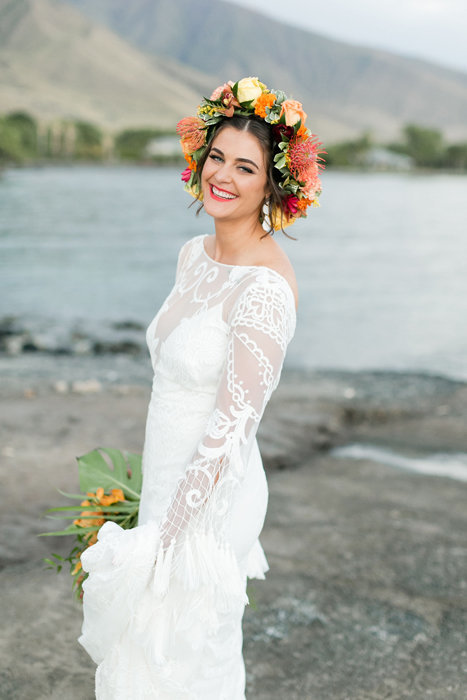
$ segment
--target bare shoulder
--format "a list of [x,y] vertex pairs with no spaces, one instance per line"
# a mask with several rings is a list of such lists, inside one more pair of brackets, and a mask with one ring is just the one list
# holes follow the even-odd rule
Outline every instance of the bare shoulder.
[[295,272],[291,262],[286,253],[276,241],[271,240],[272,245],[270,245],[266,254],[262,256],[262,262],[258,264],[271,268],[285,278],[292,290],[295,300],[295,306],[298,307],[298,289]]

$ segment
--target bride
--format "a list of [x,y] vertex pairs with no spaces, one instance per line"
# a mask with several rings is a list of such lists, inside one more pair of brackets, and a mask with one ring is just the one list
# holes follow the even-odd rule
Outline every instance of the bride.
[[272,234],[306,215],[307,206],[315,205],[320,192],[318,142],[305,125],[306,116],[300,103],[268,88],[254,77],[221,86],[200,103],[196,116],[183,119],[177,126],[188,167],[182,175],[186,188],[213,219],[215,234],[193,237],[180,250],[174,287],[147,329],[146,337],[154,371],[143,453],[143,478],[138,527],[128,531],[109,521],[100,530],[97,543],[81,554],[83,569],[90,573],[84,584],[84,618],[80,642],[96,663],[96,697],[100,700],[245,700],[245,671],[242,653],[242,622],[248,577],[263,578],[269,567],[258,538],[263,527],[268,501],[267,482],[256,440],[256,432],[265,407],[279,380],[286,349],[295,331],[297,287],[292,265]]

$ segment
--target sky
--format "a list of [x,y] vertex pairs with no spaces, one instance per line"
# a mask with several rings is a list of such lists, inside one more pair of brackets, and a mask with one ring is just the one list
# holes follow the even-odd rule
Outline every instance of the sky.
[[251,8],[278,19],[349,43],[384,49],[408,56],[426,59],[445,66],[467,72],[467,0],[319,0],[233,0],[229,1]]

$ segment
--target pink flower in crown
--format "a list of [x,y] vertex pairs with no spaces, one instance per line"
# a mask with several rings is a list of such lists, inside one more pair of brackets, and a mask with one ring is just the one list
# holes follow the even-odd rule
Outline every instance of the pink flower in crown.
[[299,200],[297,196],[290,193],[283,201],[283,208],[286,215],[295,215],[298,211],[298,204]]
[[206,135],[204,121],[198,117],[186,117],[177,123],[176,129],[181,138],[180,140],[184,154],[191,154],[206,144]]
[[188,167],[182,172],[181,176],[181,180],[186,183],[190,180],[192,172],[192,171],[190,167]]
[[220,99],[223,92],[232,92],[231,88],[232,88],[234,84],[232,81],[228,81],[228,82],[216,88],[212,93],[210,99],[212,101]]
[[227,117],[233,117],[235,107],[240,108],[241,106],[237,99],[232,92],[233,82],[231,81],[215,89],[209,99],[215,101],[221,100],[224,107],[217,107],[216,111]]

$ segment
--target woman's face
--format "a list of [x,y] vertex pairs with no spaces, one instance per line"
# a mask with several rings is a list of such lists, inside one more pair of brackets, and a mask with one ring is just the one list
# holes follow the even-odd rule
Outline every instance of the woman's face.
[[258,222],[259,212],[266,194],[267,177],[264,151],[257,138],[252,133],[225,126],[215,137],[203,169],[201,183],[204,197],[203,202],[206,212],[217,219],[253,219]]

